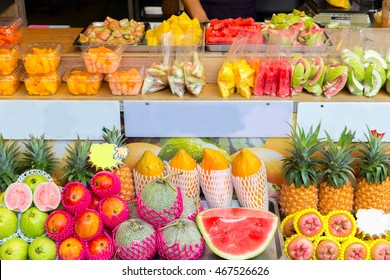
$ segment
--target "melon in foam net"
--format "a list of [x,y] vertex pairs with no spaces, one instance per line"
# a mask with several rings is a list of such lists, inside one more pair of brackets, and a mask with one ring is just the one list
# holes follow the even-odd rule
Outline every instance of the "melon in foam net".
[[229,207],[227,208],[214,208],[203,211],[198,214],[196,218],[197,225],[209,248],[217,255],[225,259],[248,259],[256,257],[266,249],[274,237],[278,224],[278,217],[271,212],[257,209]]

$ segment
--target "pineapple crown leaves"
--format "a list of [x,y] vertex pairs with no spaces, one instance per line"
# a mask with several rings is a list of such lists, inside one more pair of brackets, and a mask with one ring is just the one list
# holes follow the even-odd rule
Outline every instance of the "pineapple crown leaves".
[[6,188],[11,184],[16,181],[18,177],[22,171],[21,165],[17,159],[20,153],[19,151],[20,147],[16,141],[10,143],[9,141],[6,145],[2,134],[0,134],[0,187],[1,191],[5,191]]
[[356,167],[360,168],[358,175],[359,178],[365,178],[368,184],[374,183],[375,184],[379,184],[386,180],[388,176],[389,171],[388,170],[390,163],[389,155],[383,142],[383,138],[384,134],[380,134],[375,131],[377,130],[371,130],[367,127],[368,131],[365,135],[367,141],[362,143],[362,148],[359,149],[361,155],[359,158],[359,163]]
[[300,188],[303,184],[308,189],[313,182],[316,186],[318,182],[318,177],[317,173],[320,168],[321,162],[320,158],[314,155],[324,144],[323,139],[319,139],[320,123],[314,130],[312,126],[307,133],[297,123],[296,130],[291,125],[291,132],[290,134],[292,149],[286,149],[286,151],[290,152],[292,156],[282,158],[282,167],[284,176],[286,181],[289,185],[294,183],[296,187]]
[[327,145],[322,148],[321,151],[323,158],[321,162],[323,166],[323,170],[324,181],[328,183],[329,185],[340,188],[344,186],[344,184],[350,181],[350,178],[354,177],[353,169],[350,164],[355,160],[351,156],[352,152],[354,148],[351,144],[355,136],[355,132],[346,129],[345,127],[341,134],[337,143],[335,143],[329,134],[325,131],[327,138]]
[[74,181],[82,182],[84,185],[88,186],[90,181],[94,174],[93,171],[92,164],[88,161],[90,148],[93,142],[89,140],[81,141],[78,136],[73,148],[69,143],[66,148],[65,148],[68,154],[64,160],[66,164],[62,169],[63,173],[60,179],[62,180],[65,179],[69,182]]
[[45,135],[43,133],[40,137],[36,137],[30,134],[30,138],[26,141],[24,143],[26,151],[22,153],[23,158],[21,160],[21,166],[24,171],[32,169],[38,169],[44,171],[49,174],[53,174],[55,170],[57,165],[59,164],[59,160],[56,158],[55,153],[51,151],[52,147],[48,145],[48,141],[45,139]]

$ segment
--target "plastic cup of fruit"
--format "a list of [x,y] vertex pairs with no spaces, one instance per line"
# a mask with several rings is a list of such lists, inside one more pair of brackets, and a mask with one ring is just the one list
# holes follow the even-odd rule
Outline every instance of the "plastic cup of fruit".
[[58,89],[61,84],[61,72],[59,68],[57,71],[51,73],[45,74],[33,75],[25,74],[22,79],[24,83],[29,95],[43,96],[52,95],[56,93]]
[[19,17],[1,17],[0,20],[0,46],[17,44],[21,41],[23,33],[23,19]]
[[19,55],[19,47],[14,45],[10,45],[8,46],[0,46],[0,76],[7,76],[9,75],[17,68]]
[[104,74],[111,73],[117,70],[120,65],[124,48],[124,45],[116,45],[108,44],[100,45],[92,44],[87,46],[82,49],[82,55],[87,71],[91,73],[100,73]]
[[52,42],[54,43],[32,43],[27,46],[24,50],[21,55],[22,60],[27,73],[31,75],[38,75],[51,73],[56,72],[60,64],[62,50],[63,48],[61,44]]
[[142,87],[143,80],[143,76],[144,68],[142,67],[120,67],[115,71],[106,75],[105,80],[108,81],[111,92],[114,95],[122,95],[131,96],[138,95]]
[[76,95],[96,95],[98,92],[101,86],[103,78],[103,74],[99,73],[90,73],[85,69],[87,67],[78,66],[72,67],[68,69],[64,76],[64,80],[67,84],[68,89],[71,94]]
[[20,85],[20,81],[21,71],[22,70],[21,66],[18,66],[12,73],[8,75],[0,76],[0,95],[7,96],[15,94]]

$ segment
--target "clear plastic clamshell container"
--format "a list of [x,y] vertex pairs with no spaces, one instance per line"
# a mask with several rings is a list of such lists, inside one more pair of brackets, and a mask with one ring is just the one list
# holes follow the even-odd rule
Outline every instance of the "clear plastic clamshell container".
[[22,80],[24,83],[29,95],[43,96],[52,95],[56,93],[61,84],[63,70],[59,67],[56,71],[49,73],[45,74],[31,75],[27,73],[23,74]]
[[113,95],[122,95],[131,96],[138,95],[142,87],[143,81],[144,66],[136,67],[129,67],[121,66],[115,71],[111,73],[106,75],[105,80],[108,81],[111,91]]
[[82,66],[75,66],[68,69],[64,75],[63,80],[66,81],[69,92],[74,95],[96,95],[98,92],[101,86],[103,78],[103,74],[99,73],[91,73],[87,71],[86,67]]
[[0,78],[0,95],[7,96],[15,94],[18,89],[20,85],[20,77],[22,73],[22,67],[19,65],[13,72],[8,75],[1,75]]
[[82,55],[87,71],[91,73],[101,73],[105,74],[115,72],[120,65],[124,48],[124,45],[104,44],[92,44],[82,48]]
[[23,33],[23,19],[19,17],[0,17],[0,46],[17,44],[21,41]]
[[0,76],[7,76],[11,74],[17,67],[18,65],[19,51],[19,47],[15,45],[10,45],[6,46],[0,46]]
[[52,42],[53,43],[31,43],[26,47],[21,55],[22,60],[27,73],[31,75],[38,75],[52,73],[56,71],[60,64],[62,50],[63,48],[61,44]]

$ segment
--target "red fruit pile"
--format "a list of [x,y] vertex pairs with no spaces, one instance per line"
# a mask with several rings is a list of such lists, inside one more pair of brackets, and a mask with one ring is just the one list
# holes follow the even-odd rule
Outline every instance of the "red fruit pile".
[[90,182],[90,190],[82,182],[70,182],[63,187],[62,194],[62,204],[65,210],[57,210],[51,213],[46,222],[46,231],[49,237],[57,242],[57,253],[59,259],[74,259],[105,260],[114,258],[114,243],[111,237],[111,230],[120,223],[129,218],[129,211],[127,203],[118,196],[121,186],[119,178],[113,173],[108,171],[102,171],[95,174]]

